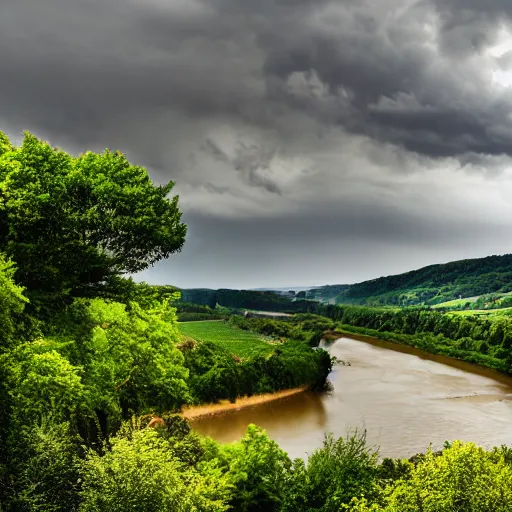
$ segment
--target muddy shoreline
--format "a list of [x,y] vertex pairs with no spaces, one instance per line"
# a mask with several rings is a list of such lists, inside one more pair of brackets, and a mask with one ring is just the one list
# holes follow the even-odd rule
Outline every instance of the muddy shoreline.
[[183,417],[190,419],[195,419],[219,415],[223,414],[230,411],[237,411],[241,409],[275,401],[302,393],[308,389],[306,385],[301,387],[278,391],[277,392],[238,398],[235,403],[231,403],[227,400],[223,400],[215,404],[204,404],[196,406],[188,406],[183,408],[182,413]]

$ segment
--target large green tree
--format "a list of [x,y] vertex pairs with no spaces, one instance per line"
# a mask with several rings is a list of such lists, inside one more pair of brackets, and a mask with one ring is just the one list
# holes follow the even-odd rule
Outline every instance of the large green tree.
[[180,222],[181,216],[178,206],[178,196],[169,198],[174,182],[159,186],[154,184],[144,168],[130,164],[123,154],[106,150],[102,155],[88,152],[77,157],[71,156],[28,133],[20,147],[13,146],[5,135],[0,132],[0,249],[17,263],[16,280],[26,288],[29,297],[42,296],[47,300],[68,294],[77,296],[92,293],[91,289],[107,283],[121,274],[138,272],[180,250],[185,240],[186,225]]

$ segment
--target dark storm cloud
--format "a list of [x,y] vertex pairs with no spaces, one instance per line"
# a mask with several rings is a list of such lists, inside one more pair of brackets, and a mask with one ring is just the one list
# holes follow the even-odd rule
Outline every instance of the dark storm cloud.
[[[241,269],[257,265],[265,253],[285,272],[296,272],[316,253],[318,273],[335,265],[343,243],[365,250],[369,270],[371,253],[381,246],[421,248],[457,256],[466,243],[488,240],[488,233],[503,233],[503,219],[511,218],[509,169],[512,155],[512,88],[501,86],[512,82],[512,5],[509,1],[445,0],[340,0],[0,0],[0,127],[16,139],[25,128],[73,152],[109,147],[124,150],[132,161],[147,167],[158,182],[174,179],[190,230],[186,251],[175,260],[184,273],[189,261],[207,266],[210,251],[214,277],[223,265],[237,275],[227,285],[247,275]],[[291,254],[298,258],[296,268],[285,263]],[[402,262],[395,250],[387,261]],[[501,83],[492,83],[497,69]],[[327,250],[319,259],[319,244]],[[402,259],[412,265],[410,255]]]
[[498,223],[477,222],[471,229],[471,237],[467,238],[461,222],[458,226],[448,224],[429,223],[429,219],[407,219],[399,211],[388,211],[378,207],[374,210],[348,212],[347,222],[341,223],[325,212],[314,218],[277,217],[263,222],[256,220],[240,222],[235,219],[214,219],[189,215],[184,219],[192,226],[184,252],[173,259],[172,265],[161,264],[144,273],[140,278],[153,283],[167,283],[185,287],[210,287],[255,288],[265,286],[311,286],[328,283],[350,283],[409,270],[436,263],[503,252],[498,241],[505,236],[508,228]]
[[[339,30],[333,30],[327,20],[315,25],[307,24],[302,30],[273,32],[273,36],[265,39],[268,45],[266,67],[267,73],[275,78],[274,87],[285,95],[287,77],[294,72],[309,72],[313,70],[332,95],[350,99],[350,110],[343,104],[337,114],[330,111],[328,121],[340,124],[353,131],[402,145],[407,149],[434,156],[460,155],[467,151],[492,154],[511,153],[511,139],[509,133],[504,137],[493,132],[492,127],[498,125],[510,126],[508,115],[512,106],[511,93],[491,89],[489,77],[479,75],[472,62],[466,62],[466,55],[454,55],[453,60],[443,51],[444,41],[448,37],[454,45],[467,43],[468,31],[472,33],[484,32],[488,37],[471,46],[472,56],[494,41],[498,19],[506,19],[500,12],[495,12],[493,18],[471,10],[471,6],[465,8],[467,19],[462,16],[457,22],[458,32],[449,24],[444,13],[428,3],[418,2],[395,16],[387,16],[378,10],[372,11],[369,3],[361,2],[362,8],[350,10],[348,2],[332,8],[335,18],[332,23],[339,23]],[[439,41],[432,37],[431,30],[436,22],[441,32]],[[272,48],[282,48],[287,50],[271,52]],[[441,50],[436,52],[434,46],[441,44]]]
[[[5,0],[0,7],[1,93],[4,99],[1,116],[13,124],[37,124],[40,129],[90,143],[108,140],[111,133],[130,130],[130,146],[134,152],[144,152],[145,138],[155,140],[159,127],[142,134],[133,127],[141,113],[157,116],[168,109],[194,119],[218,116],[237,118],[270,127],[289,110],[302,111],[320,121],[434,157],[468,153],[511,154],[512,129],[508,114],[512,106],[511,94],[484,87],[484,78],[473,75],[470,85],[467,78],[474,72],[464,54],[452,56],[456,61],[434,62],[444,56],[433,51],[432,24],[439,24],[441,46],[456,48],[470,41],[470,53],[481,51],[495,39],[495,28],[512,10],[508,2],[461,2],[408,2],[386,0],[382,2],[273,1],[255,2],[229,0],[162,2],[78,0],[72,3],[59,0]],[[259,178],[253,164],[241,164],[249,180],[274,193],[278,188]],[[167,160],[151,150],[146,153],[157,166],[164,166]],[[292,85],[303,80],[302,92]],[[311,76],[317,79],[316,91],[311,83]]]

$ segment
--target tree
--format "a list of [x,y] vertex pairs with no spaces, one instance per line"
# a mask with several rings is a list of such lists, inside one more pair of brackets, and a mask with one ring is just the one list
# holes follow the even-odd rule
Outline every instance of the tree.
[[372,496],[376,493],[375,479],[377,474],[377,453],[373,451],[367,446],[365,433],[356,431],[345,438],[334,439],[332,434],[325,436],[323,447],[317,450],[309,457],[307,467],[300,464],[294,463],[294,478],[290,487],[289,498],[282,512],[310,512],[314,511],[335,512],[342,510],[344,505],[350,503],[353,497]]
[[111,440],[111,448],[102,456],[91,450],[83,465],[81,474],[83,481],[81,512],[205,512],[221,512],[228,509],[226,502],[229,492],[229,482],[213,464],[205,464],[201,472],[186,466],[174,458],[169,448],[169,443],[157,430],[145,429],[133,432],[130,440],[119,435]]
[[15,270],[13,263],[6,259],[0,253],[0,352],[5,349],[12,343],[15,330],[15,316],[22,312],[27,301],[23,294],[23,289],[15,284],[13,279]]
[[135,303],[128,307],[123,304],[96,299],[78,299],[59,319],[58,334],[55,338],[63,345],[62,352],[66,354],[74,364],[84,368],[83,383],[89,393],[91,408],[96,411],[104,435],[109,435],[122,420],[136,414],[177,410],[190,399],[187,385],[188,371],[183,365],[184,361],[183,354],[175,347],[179,339],[175,310],[166,301],[154,310],[144,311]]
[[66,468],[66,462],[75,458],[75,444],[68,434],[77,432],[81,420],[86,416],[88,397],[80,378],[80,369],[71,365],[67,359],[54,350],[53,344],[42,340],[31,343],[25,343],[0,356],[1,398],[0,464],[9,478],[0,479],[0,501],[3,493],[17,505],[11,510],[40,510],[39,505],[45,503],[45,510],[70,510],[67,504],[73,500],[73,467]]
[[181,214],[178,208],[178,197],[167,198],[175,183],[155,186],[144,168],[131,165],[122,153],[106,151],[102,154],[86,153],[78,157],[70,156],[27,133],[21,147],[13,147],[3,133],[0,137],[0,249],[17,262],[16,279],[27,288],[27,294],[57,300],[69,294],[76,296],[91,293],[90,289],[122,274],[138,272],[182,249],[186,233],[186,226],[180,222]]
[[48,512],[68,512],[77,510],[78,503],[80,439],[70,431],[68,422],[54,424],[52,420],[44,419],[40,424],[32,425],[23,432],[23,443],[24,457],[18,459],[11,469],[12,487],[9,493],[8,502],[11,510],[18,510],[35,511],[44,510]]
[[287,476],[291,466],[290,460],[285,452],[279,448],[276,442],[270,439],[264,430],[253,425],[249,425],[242,441],[220,448],[229,466],[230,479],[237,491],[230,503],[235,510],[241,512],[270,512],[280,510],[287,484]]
[[512,469],[505,459],[505,454],[503,450],[486,451],[472,443],[464,443],[456,441],[439,455],[430,450],[411,470],[410,474],[387,487],[384,491],[384,506],[370,505],[363,500],[348,510],[360,512],[416,512],[420,510],[424,512],[509,512],[512,501]]

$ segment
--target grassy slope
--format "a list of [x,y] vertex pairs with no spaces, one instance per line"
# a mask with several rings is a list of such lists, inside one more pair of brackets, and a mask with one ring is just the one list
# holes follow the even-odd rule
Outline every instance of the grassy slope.
[[263,335],[252,332],[239,329],[222,321],[205,321],[201,322],[183,322],[178,325],[182,334],[198,341],[209,341],[219,345],[236,355],[240,357],[245,358],[260,354],[265,355],[273,350],[272,346]]
[[510,316],[512,313],[512,306],[507,308],[496,309],[474,310],[450,311],[446,314],[452,314],[466,316],[478,315],[479,316],[485,315],[490,316]]

